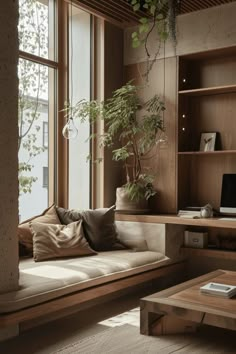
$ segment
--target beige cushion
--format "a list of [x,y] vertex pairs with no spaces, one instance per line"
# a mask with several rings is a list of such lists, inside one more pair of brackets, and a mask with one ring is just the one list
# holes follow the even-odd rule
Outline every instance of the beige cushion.
[[60,224],[60,221],[56,212],[55,206],[53,205],[45,210],[44,211],[41,215],[32,217],[32,218],[25,221],[18,226],[18,234],[19,242],[24,245],[27,250],[28,254],[31,255],[33,254],[33,235],[30,229],[29,223],[33,221],[36,221],[41,223]]
[[103,208],[80,211],[75,209],[73,210],[68,210],[63,208],[57,207],[57,211],[62,224],[67,224],[74,221],[82,219],[86,238],[92,248],[97,251],[105,251],[123,249],[125,248],[123,244],[118,240],[116,228],[114,220],[114,212],[115,206],[108,208]]
[[82,225],[82,220],[74,222],[67,225],[55,224],[47,224],[36,222],[30,222],[30,227],[33,234],[33,255],[36,262],[55,258],[68,257],[89,255],[96,254],[96,252],[90,248],[90,247],[84,236]]
[[8,312],[20,309],[47,301],[75,292],[92,287],[100,285],[160,267],[171,263],[171,260],[157,252],[134,252],[131,250],[121,250],[119,251],[110,251],[102,252],[91,257],[90,256],[49,260],[42,262],[34,262],[33,258],[26,258],[21,260],[19,266],[20,269],[19,290],[6,293],[0,295],[0,312]]

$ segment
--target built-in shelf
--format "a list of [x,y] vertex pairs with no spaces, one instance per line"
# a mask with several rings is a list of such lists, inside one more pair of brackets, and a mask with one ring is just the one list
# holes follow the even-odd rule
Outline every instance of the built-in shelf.
[[180,96],[181,95],[190,96],[202,96],[216,94],[221,94],[225,93],[236,92],[236,85],[229,85],[225,86],[220,86],[204,88],[194,89],[187,90],[183,90],[179,91]]
[[236,154],[236,150],[216,150],[214,151],[188,151],[178,152],[179,155],[219,155]]
[[207,257],[218,258],[230,260],[236,260],[236,251],[218,250],[220,249],[214,250],[216,249],[203,249],[191,248],[183,247],[182,249],[185,255],[188,256],[198,256],[203,257],[201,256]]
[[223,228],[236,229],[236,220],[223,220],[219,218],[206,218],[192,219],[180,217],[176,215],[140,215],[122,214],[116,213],[115,218],[118,221],[123,221],[142,222],[153,223],[170,224],[174,224],[190,226],[210,227],[219,228]]

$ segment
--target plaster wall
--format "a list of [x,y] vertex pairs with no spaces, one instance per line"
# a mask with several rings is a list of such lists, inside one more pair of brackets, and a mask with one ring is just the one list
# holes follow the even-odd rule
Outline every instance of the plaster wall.
[[[236,2],[218,6],[207,9],[177,16],[177,43],[176,48],[170,40],[165,47],[165,57],[180,55],[202,51],[235,45],[236,45],[236,23],[235,19],[236,9]],[[130,28],[125,31],[124,42],[124,63],[127,65],[146,61],[146,55],[143,47],[133,49],[131,43],[131,34],[134,30],[134,28]],[[148,49],[150,50],[151,58],[155,55],[156,43],[157,37],[153,33],[148,44]],[[163,58],[164,54],[163,47],[161,49],[157,59]]]
[[18,214],[18,161],[17,157],[18,151],[18,119],[17,108],[18,86],[17,71],[18,49],[17,20],[18,22],[18,1],[12,0],[7,1],[0,1],[0,31],[1,35],[0,42],[0,122],[0,217],[0,293],[16,289],[18,286],[18,243],[17,236]]

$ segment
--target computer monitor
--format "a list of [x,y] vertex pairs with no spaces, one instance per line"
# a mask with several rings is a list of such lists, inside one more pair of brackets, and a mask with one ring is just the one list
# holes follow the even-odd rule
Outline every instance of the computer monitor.
[[222,183],[221,195],[220,212],[221,213],[223,214],[236,215],[236,174],[223,174]]

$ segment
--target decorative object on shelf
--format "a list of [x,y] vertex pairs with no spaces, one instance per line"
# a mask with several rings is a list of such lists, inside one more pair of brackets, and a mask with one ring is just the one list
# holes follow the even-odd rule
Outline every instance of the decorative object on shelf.
[[213,151],[215,150],[216,136],[217,133],[215,132],[211,133],[202,133],[201,136],[200,147],[200,151]]
[[[161,45],[164,42],[170,37],[172,38],[175,45],[176,41],[176,17],[179,11],[180,5],[180,0],[127,0],[132,6],[134,12],[141,11],[142,15],[139,21],[140,23],[138,26],[137,30],[132,33],[132,44],[133,48],[136,48],[143,44],[144,46],[147,57],[147,66],[146,71],[144,75],[148,82],[148,76],[157,57],[160,51]],[[150,60],[151,55],[149,50],[149,46],[148,42],[150,38],[150,35],[155,31],[157,35],[156,44],[157,42],[156,49],[154,56],[152,60]]]
[[207,248],[208,244],[208,233],[206,232],[198,232],[189,230],[185,230],[184,233],[184,245],[185,247],[200,248]]
[[67,139],[72,139],[76,138],[78,134],[78,130],[75,125],[73,117],[73,111],[71,108],[73,104],[73,75],[72,71],[73,61],[73,40],[72,19],[72,0],[70,2],[70,40],[71,44],[70,63],[70,68],[69,66],[70,74],[70,79],[71,83],[70,92],[70,101],[65,103],[66,106],[67,104],[68,110],[67,114],[68,113],[66,117],[67,118],[67,122],[63,128],[62,131],[62,135]]
[[[148,160],[155,159],[156,154],[156,150],[163,142],[163,133],[165,130],[163,119],[164,104],[159,96],[155,95],[143,103],[139,96],[139,91],[144,87],[138,87],[129,82],[113,92],[112,97],[104,102],[80,100],[74,107],[66,106],[64,110],[66,115],[73,113],[73,117],[79,119],[82,123],[88,118],[91,124],[95,124],[98,119],[104,119],[105,131],[100,134],[92,134],[89,139],[97,139],[100,143],[100,148],[113,148],[112,153],[112,159],[118,162],[122,162],[125,172],[126,181],[122,187],[125,191],[130,201],[140,202],[143,198],[147,200],[156,193],[153,187],[154,176],[152,168],[147,164]],[[99,162],[102,158],[99,157],[95,162]],[[119,147],[114,149],[118,142]],[[130,205],[127,204],[127,210]],[[126,208],[122,205],[122,209]]]
[[213,217],[213,209],[211,205],[209,204],[204,205],[206,206],[201,207],[200,216],[202,218],[209,218]]

